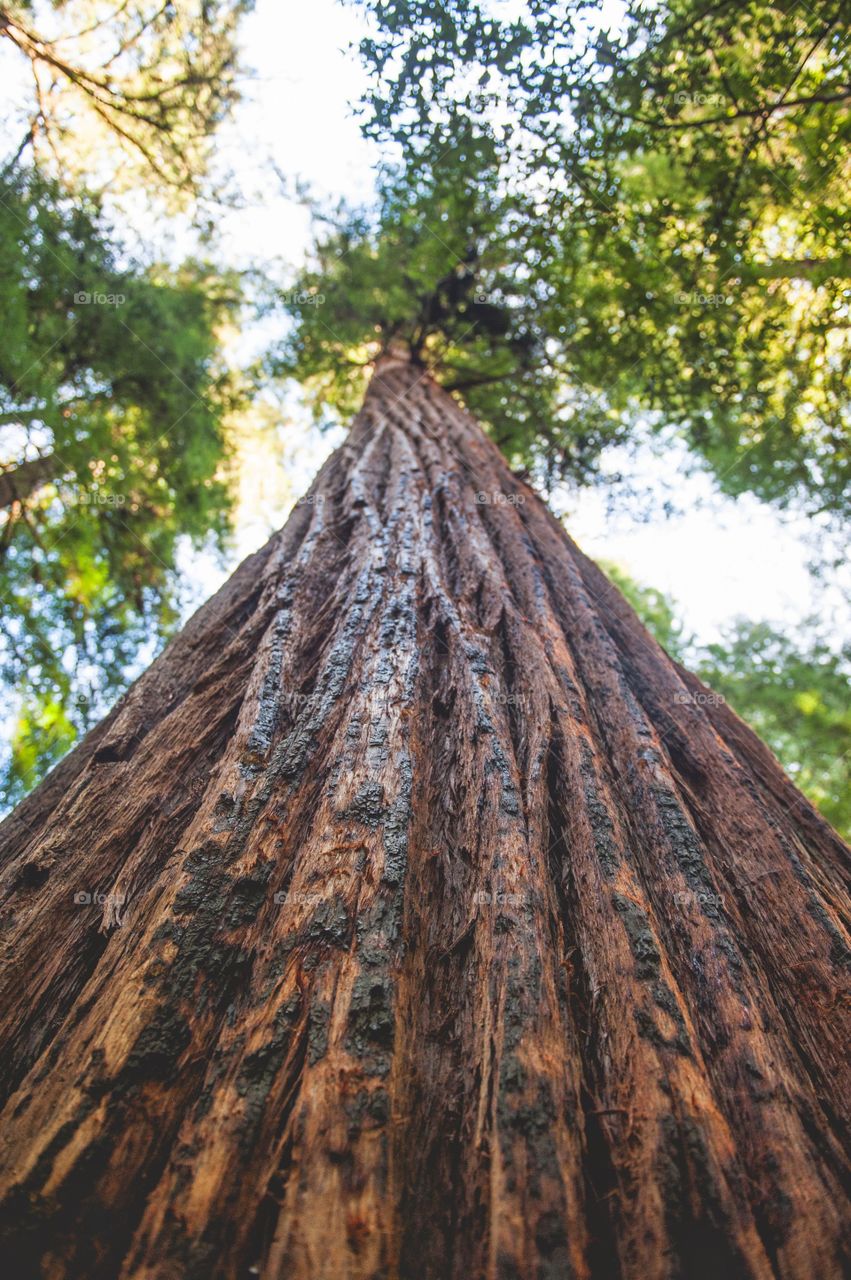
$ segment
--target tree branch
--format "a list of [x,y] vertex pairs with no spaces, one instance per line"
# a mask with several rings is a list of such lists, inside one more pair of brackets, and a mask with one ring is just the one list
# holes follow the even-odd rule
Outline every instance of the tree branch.
[[59,469],[59,461],[53,453],[45,456],[25,461],[0,473],[0,508],[5,509],[13,505],[16,501],[23,502],[30,497],[38,489],[55,477]]

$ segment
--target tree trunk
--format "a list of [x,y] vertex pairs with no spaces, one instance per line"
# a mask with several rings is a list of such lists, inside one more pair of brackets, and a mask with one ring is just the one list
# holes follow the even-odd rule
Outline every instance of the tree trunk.
[[58,471],[58,462],[54,454],[50,454],[45,456],[27,460],[0,473],[0,509],[6,509],[16,501],[25,501],[38,489],[55,477]]
[[242,565],[105,720],[4,823],[3,1187],[6,1274],[80,1280],[185,1280],[260,1276],[268,1280],[509,1280],[837,1277],[843,1272],[849,1039],[842,996],[849,914],[847,850],[732,711],[662,652],[624,601],[464,412],[421,369],[389,357],[379,368],[355,426],[280,534]]

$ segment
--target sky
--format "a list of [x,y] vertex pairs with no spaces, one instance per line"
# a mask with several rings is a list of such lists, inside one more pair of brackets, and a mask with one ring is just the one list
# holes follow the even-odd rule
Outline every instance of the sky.
[[[366,82],[352,45],[362,29],[356,12],[332,0],[310,0],[310,4],[261,0],[243,29],[244,60],[256,73],[246,87],[246,99],[221,137],[221,161],[232,167],[246,206],[226,218],[221,242],[226,256],[240,266],[258,255],[296,268],[310,248],[310,218],[305,208],[289,197],[273,172],[306,182],[318,197],[359,202],[369,198],[377,152],[360,135],[353,108]],[[673,451],[648,450],[628,463],[649,491],[673,490],[678,513],[665,520],[658,511],[610,513],[605,490],[553,494],[553,505],[584,550],[596,558],[616,561],[637,579],[675,597],[688,630],[702,643],[713,642],[736,615],[774,621],[787,628],[814,612],[831,621],[836,633],[848,627],[848,584],[821,588],[807,571],[806,522],[782,518],[747,495],[735,501],[720,497],[706,475],[685,476],[685,459]],[[273,486],[275,496],[259,501],[253,484],[244,484],[233,561],[255,549],[281,520],[340,436],[322,436],[296,417],[282,424],[278,436],[283,482]],[[197,559],[192,569],[198,597],[214,589],[230,569]],[[248,460],[248,472],[269,487],[268,468]]]

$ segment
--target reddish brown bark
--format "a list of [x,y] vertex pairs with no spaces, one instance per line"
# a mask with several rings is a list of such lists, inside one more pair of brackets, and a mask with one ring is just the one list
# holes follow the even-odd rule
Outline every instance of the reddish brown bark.
[[385,361],[351,433],[279,535],[240,568],[109,716],[4,823],[3,1156],[5,1251],[14,1275],[115,1280],[260,1276],[269,1280],[662,1278],[838,1278],[847,1254],[847,1006],[842,1003],[849,916],[847,851],[744,724],[665,654],[473,422],[421,369]]

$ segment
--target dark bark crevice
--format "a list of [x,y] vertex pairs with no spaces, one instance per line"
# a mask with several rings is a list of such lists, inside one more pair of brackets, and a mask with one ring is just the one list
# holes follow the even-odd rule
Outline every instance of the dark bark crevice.
[[[553,947],[562,953],[565,1004],[581,1057],[580,1085],[583,1149],[583,1175],[589,1235],[588,1264],[592,1274],[619,1280],[622,1274],[616,1246],[619,1180],[606,1131],[625,1132],[626,1108],[604,1106],[606,1092],[604,1074],[599,1064],[605,1060],[605,1034],[595,1014],[597,999],[591,977],[585,965],[579,932],[578,888],[571,870],[571,848],[560,799],[567,768],[563,747],[559,742],[557,726],[553,724],[546,758],[548,858],[561,927],[552,938]],[[628,1192],[629,1174],[627,1166],[622,1173]]]

